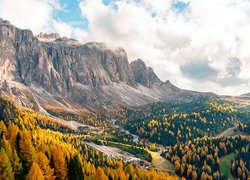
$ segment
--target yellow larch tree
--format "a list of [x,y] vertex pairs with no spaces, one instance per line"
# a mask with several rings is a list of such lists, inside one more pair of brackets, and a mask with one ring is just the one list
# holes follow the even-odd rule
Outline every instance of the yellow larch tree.
[[40,152],[36,155],[35,161],[39,166],[41,170],[45,180],[54,180],[55,178],[54,174],[53,176],[54,172],[54,168],[53,170],[50,166],[50,162],[46,155],[44,153]]
[[67,166],[65,158],[61,149],[59,145],[55,145],[52,149],[51,154],[52,152],[52,156],[54,171],[54,173],[56,177],[56,179],[63,180],[68,179],[67,176]]
[[7,155],[5,149],[2,147],[0,151],[0,178],[2,180],[13,180],[14,178],[14,176],[12,168],[11,163],[8,156]]
[[40,168],[36,162],[33,162],[33,163],[28,174],[26,178],[26,180],[44,180],[44,177],[42,172]]

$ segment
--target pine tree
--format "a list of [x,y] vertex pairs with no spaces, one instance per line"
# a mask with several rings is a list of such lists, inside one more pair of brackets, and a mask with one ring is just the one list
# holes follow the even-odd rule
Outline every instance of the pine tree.
[[33,163],[27,176],[26,180],[44,180],[44,177],[42,172],[40,168],[37,164],[38,163],[33,162]]
[[53,176],[54,172],[54,169],[51,168],[49,163],[50,163],[49,159],[47,157],[44,153],[40,152],[36,155],[35,161],[39,166],[41,170],[45,180],[54,180],[55,178],[54,174]]
[[68,166],[68,175],[69,179],[76,180],[82,180],[84,176],[83,174],[82,163],[80,161],[79,155],[76,155],[72,158],[71,156]]
[[126,174],[130,175],[129,176],[129,180],[134,180],[135,178],[135,176],[134,171],[135,171],[133,166],[134,165],[130,164],[126,166],[124,170]]
[[5,149],[2,147],[0,151],[0,178],[2,180],[13,180],[14,178],[14,176],[12,168],[11,163],[8,156],[7,155]]

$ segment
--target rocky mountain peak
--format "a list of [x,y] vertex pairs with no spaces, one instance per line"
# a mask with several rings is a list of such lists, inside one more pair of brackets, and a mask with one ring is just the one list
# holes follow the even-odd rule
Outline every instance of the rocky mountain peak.
[[61,38],[59,34],[57,33],[51,33],[49,34],[40,32],[40,33],[35,36],[41,41],[49,41],[47,42],[51,41],[55,41],[57,39]]
[[127,58],[127,54],[125,50],[126,49],[124,49],[120,47],[118,49],[117,47],[114,51],[115,53],[121,56],[126,56]]
[[3,20],[1,17],[0,20],[0,24],[11,25],[11,23],[7,20]]
[[132,71],[136,82],[150,88],[154,86],[155,85],[160,86],[158,85],[162,85],[163,82],[158,78],[151,67],[147,67],[145,63],[140,59],[133,61],[130,63],[130,67]]

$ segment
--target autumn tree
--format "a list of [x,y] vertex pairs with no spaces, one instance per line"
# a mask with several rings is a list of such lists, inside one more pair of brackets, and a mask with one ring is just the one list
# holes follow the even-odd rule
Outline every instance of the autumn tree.
[[13,180],[14,178],[14,176],[12,168],[11,163],[8,156],[7,155],[5,149],[2,147],[0,151],[0,178],[2,180]]
[[66,161],[62,151],[59,145],[55,145],[52,149],[51,154],[52,152],[52,160],[54,169],[54,173],[56,177],[56,179],[61,180],[63,180],[68,179],[67,174],[67,170],[68,172]]
[[1,137],[2,135],[7,133],[7,129],[6,126],[2,120],[0,120],[0,133]]
[[50,162],[46,155],[44,153],[40,152],[36,155],[35,162],[38,166],[39,166],[41,170],[45,180],[54,180],[55,178],[54,174],[53,176],[54,172],[54,168],[53,170],[50,166]]
[[95,175],[94,176],[94,180],[108,180],[108,178],[104,172],[102,168],[98,167]]
[[26,180],[44,180],[44,177],[42,171],[36,162],[33,162],[33,163],[27,176]]
[[125,174],[121,166],[117,169],[117,173],[116,176],[117,174],[117,179],[124,180],[126,180],[127,179]]
[[10,145],[12,149],[15,149],[16,142],[16,138],[19,131],[19,127],[16,125],[12,123],[10,123],[8,127],[8,138],[10,142]]
[[196,171],[192,171],[192,180],[196,180],[198,177]]
[[128,164],[125,168],[124,170],[127,175],[129,176],[129,180],[134,180],[135,178],[134,170],[135,172],[133,165],[132,164]]
[[35,149],[32,143],[31,136],[29,131],[25,131],[21,133],[20,134],[20,141],[18,142],[20,158],[23,163],[24,167],[24,172],[28,172],[28,171],[31,166],[35,156]]
[[0,122],[0,145],[1,147],[3,138],[7,131],[7,129],[3,121],[1,119]]
[[239,167],[238,166],[237,172],[237,176],[240,177],[242,176],[242,169]]
[[16,149],[12,149],[10,144],[9,141],[5,141],[4,144],[4,148],[5,146],[6,153],[8,156],[10,160],[12,166],[13,172],[16,178],[18,175],[19,177],[19,173],[20,175],[22,169],[22,165],[21,163],[18,155]]

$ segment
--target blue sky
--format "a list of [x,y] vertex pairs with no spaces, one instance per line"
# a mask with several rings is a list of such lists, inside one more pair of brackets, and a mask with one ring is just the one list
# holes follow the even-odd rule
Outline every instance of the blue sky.
[[[60,3],[62,7],[62,9],[57,10],[53,12],[53,17],[58,21],[64,22],[71,25],[72,26],[87,30],[88,28],[88,21],[85,17],[81,15],[81,11],[79,6],[80,0],[60,0]],[[181,1],[176,1],[176,0],[172,2],[172,7],[170,7],[178,13],[183,13],[187,9],[188,5],[189,4]],[[102,3],[107,6],[111,3],[111,0],[102,0]],[[135,2],[140,3],[140,0],[136,0]],[[155,13],[153,13],[152,16],[155,16]]]
[[[62,7],[62,9],[54,11],[53,16],[56,20],[67,23],[75,27],[76,27],[87,30],[88,28],[88,20],[84,17],[81,14],[80,8],[79,6],[80,0],[60,0],[60,3]],[[108,5],[110,4],[111,0],[102,0],[103,4]]]
[[54,11],[53,15],[56,20],[64,22],[76,27],[83,28],[83,29],[87,29],[88,25],[88,20],[85,18],[81,16],[81,12],[79,6],[79,0],[60,0],[60,1],[62,8],[62,9]]
[[178,13],[182,13],[185,12],[188,7],[188,5],[189,3],[184,2],[180,1],[176,1],[172,4],[172,8],[178,12]]

